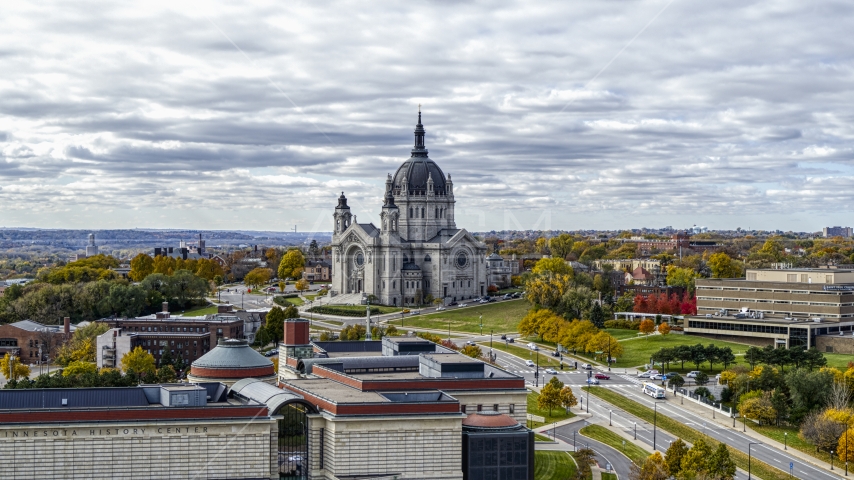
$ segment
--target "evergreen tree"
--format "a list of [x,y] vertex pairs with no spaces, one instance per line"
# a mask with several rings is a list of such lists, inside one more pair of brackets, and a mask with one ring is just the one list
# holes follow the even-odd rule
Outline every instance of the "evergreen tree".
[[678,438],[671,443],[665,454],[665,461],[671,476],[677,476],[681,470],[681,463],[683,458],[688,451],[688,448],[685,443],[681,438]]
[[604,314],[600,304],[597,302],[595,302],[591,311],[590,318],[591,323],[598,328],[601,329],[605,328],[604,324],[605,320]]
[[721,442],[715,451],[708,460],[707,465],[707,473],[709,474],[714,478],[720,480],[733,480],[736,472],[736,466],[734,462],[731,458],[727,446]]

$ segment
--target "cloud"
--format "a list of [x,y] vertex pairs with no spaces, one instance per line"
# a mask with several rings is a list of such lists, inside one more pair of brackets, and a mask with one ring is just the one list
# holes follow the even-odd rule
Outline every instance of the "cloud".
[[744,226],[743,216],[759,216],[753,227],[809,230],[846,222],[845,209],[826,210],[827,197],[850,205],[852,174],[854,44],[842,19],[854,15],[854,5],[842,3],[752,2],[672,3],[632,44],[625,46],[666,4],[665,0],[614,2],[424,2],[412,3],[336,1],[330,4],[257,2],[249,4],[153,2],[144,6],[87,1],[5,5],[0,29],[0,212],[6,225],[84,227],[288,228],[294,223],[328,229],[336,197],[343,189],[363,219],[378,214],[385,180],[409,155],[417,105],[421,102],[430,155],[454,180],[458,206],[470,228],[503,228],[512,216],[529,229],[547,213],[553,228],[614,228],[701,224],[721,228]]

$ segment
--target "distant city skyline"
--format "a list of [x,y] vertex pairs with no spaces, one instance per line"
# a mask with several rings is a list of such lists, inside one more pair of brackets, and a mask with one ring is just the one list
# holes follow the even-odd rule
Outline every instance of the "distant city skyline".
[[458,223],[471,231],[514,229],[627,229],[656,226],[809,231],[848,224],[854,201],[852,55],[846,21],[854,12],[854,4],[747,3],[730,0],[701,4],[667,0],[642,0],[617,3],[362,3],[241,5],[167,2],[125,5],[97,1],[8,4],[0,21],[0,99],[0,224],[18,227],[104,229],[161,228],[331,231],[336,196],[344,191],[362,222],[378,222],[385,179],[408,157],[418,105],[422,103],[430,157],[454,177]]

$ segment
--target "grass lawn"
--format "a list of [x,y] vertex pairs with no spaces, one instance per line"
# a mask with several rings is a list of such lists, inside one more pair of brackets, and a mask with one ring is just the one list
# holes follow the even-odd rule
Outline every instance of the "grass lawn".
[[834,367],[838,368],[844,372],[848,367],[848,363],[854,360],[852,356],[847,354],[829,353],[824,353],[824,356],[827,360],[827,367]]
[[[459,309],[452,307],[444,311],[409,317],[404,320],[404,327],[432,328],[447,331],[449,323],[453,331],[473,333],[480,333],[480,315],[483,315],[483,333],[489,333],[491,329],[496,333],[515,332],[520,321],[528,311],[531,306],[524,299],[503,301]],[[397,325],[399,322],[396,318],[393,322]]]
[[323,323],[332,324],[340,326],[344,326],[345,322],[336,320],[324,319],[319,319],[316,321],[319,321]]
[[527,398],[527,413],[539,416],[544,417],[546,421],[545,423],[535,422],[530,422],[530,427],[534,428],[575,417],[575,414],[571,412],[567,413],[563,407],[554,408],[550,413],[548,409],[538,409],[537,402],[538,394],[534,392],[529,392]]
[[636,338],[639,332],[637,330],[627,329],[623,329],[607,328],[604,330],[618,340],[621,340],[631,338]]
[[180,315],[182,316],[201,316],[211,314],[216,314],[218,311],[218,307],[215,305],[209,306],[195,309],[186,311]]
[[608,429],[598,425],[588,425],[579,430],[579,433],[588,437],[606,444],[626,455],[629,458],[636,464],[641,466],[650,453],[644,450],[633,443],[627,441],[622,437]]
[[[653,422],[654,410],[639,403],[624,397],[618,393],[608,389],[583,387],[582,390],[589,390],[591,394],[600,398],[647,422]],[[674,419],[662,415],[657,418],[658,427],[692,444],[702,438],[714,450],[720,442]],[[751,467],[758,477],[767,480],[784,480],[789,478],[788,472],[784,472],[754,458]],[[730,447],[729,452],[732,459],[738,467],[744,470],[748,469],[748,454]]]
[[[735,355],[743,354],[749,346],[741,344],[692,336],[670,334],[672,335],[653,335],[635,340],[628,340],[620,342],[624,350],[624,354],[613,366],[620,367],[633,367],[648,363],[652,354],[662,348],[684,345],[695,345],[699,343],[706,345],[712,343],[719,347],[730,347]],[[669,364],[673,371],[681,371],[681,364],[677,362]],[[695,365],[686,361],[685,366],[686,371],[695,370]],[[723,371],[723,364],[715,364],[715,371]],[[701,370],[707,370],[709,366],[707,361],[701,365]]]
[[534,433],[535,439],[535,441],[542,441],[551,442],[553,441],[552,437],[538,433]]
[[315,294],[308,294],[304,295],[306,298],[312,301],[316,299],[315,298],[318,296]]
[[563,480],[575,477],[577,469],[574,459],[566,452],[556,451],[535,451],[534,479],[539,480]]
[[603,473],[605,472],[601,473],[601,479],[604,480],[618,480],[618,478],[616,474],[612,473]]
[[[799,431],[797,427],[780,427],[764,425],[760,426],[750,421],[747,425],[755,431],[779,442],[787,444],[788,448],[793,448],[809,455],[823,462],[829,461],[828,453],[824,452],[816,453],[815,445],[804,440],[798,436]],[[788,436],[783,434],[788,432]]]
[[279,296],[274,297],[274,302],[282,307],[286,307],[290,305],[298,306],[302,306],[305,302],[301,298],[297,297],[286,298]]
[[[367,305],[329,305],[328,308],[333,308],[342,311],[350,311],[359,312],[363,314],[366,312]],[[401,309],[397,307],[391,307],[376,305],[371,305],[372,310],[377,308],[381,314],[385,314],[399,312]],[[326,308],[326,306],[321,307],[319,306],[317,307],[312,307],[311,311],[317,308]]]
[[[515,346],[515,344],[506,344],[499,339],[499,340],[493,342],[493,349],[512,354],[525,360],[530,359],[536,363],[537,363],[537,356],[539,356],[539,363],[540,369],[551,367],[559,369],[560,360],[550,355],[532,351],[526,347]],[[489,349],[489,342],[482,342],[480,344],[482,348]]]

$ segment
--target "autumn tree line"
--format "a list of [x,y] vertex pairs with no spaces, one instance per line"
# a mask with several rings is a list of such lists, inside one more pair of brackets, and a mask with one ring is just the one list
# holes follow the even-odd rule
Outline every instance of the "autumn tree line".
[[720,443],[714,450],[704,439],[699,439],[689,448],[681,438],[677,438],[670,445],[664,455],[656,451],[641,464],[633,464],[629,479],[634,480],[667,480],[671,479],[682,480],[734,480],[737,467],[731,457],[727,445]]

